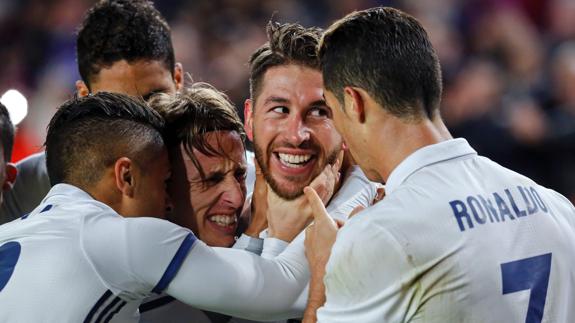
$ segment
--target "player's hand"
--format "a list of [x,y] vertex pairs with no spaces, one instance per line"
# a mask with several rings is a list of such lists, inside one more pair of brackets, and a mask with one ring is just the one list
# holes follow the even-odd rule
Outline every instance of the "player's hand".
[[[290,242],[311,223],[313,216],[312,212],[306,197],[303,195],[293,200],[288,201],[280,197],[268,186],[267,189],[267,214],[269,229],[269,236]],[[342,162],[338,160],[332,165],[326,165],[324,169],[309,185],[318,190],[323,204],[331,199],[340,176],[339,171]]]
[[337,231],[340,225],[335,220],[330,217],[317,193],[311,187],[307,187],[303,190],[313,214],[314,220],[313,224],[306,229],[305,248],[305,252],[312,272],[315,268],[319,270],[325,267],[331,251],[331,248],[335,242]]
[[259,238],[259,234],[268,227],[267,216],[268,203],[267,198],[268,186],[266,183],[265,179],[258,162],[254,157],[255,173],[255,178],[254,189],[252,194],[251,201],[247,201],[242,214],[251,214],[248,226],[244,233],[249,236]]
[[339,184],[341,175],[340,172],[344,156],[344,150],[341,150],[338,155],[334,164],[332,165],[327,164],[324,170],[308,185],[314,189],[325,205],[327,205],[334,193]]
[[316,310],[324,304],[325,300],[325,287],[323,283],[323,279],[325,274],[325,268],[328,260],[331,253],[331,249],[336,238],[337,230],[342,224],[335,221],[330,217],[325,208],[322,201],[315,191],[310,187],[305,187],[304,193],[314,217],[314,221],[306,230],[305,243],[305,252],[309,265],[311,276],[309,288],[308,303],[305,310],[303,323],[313,323],[317,321]]

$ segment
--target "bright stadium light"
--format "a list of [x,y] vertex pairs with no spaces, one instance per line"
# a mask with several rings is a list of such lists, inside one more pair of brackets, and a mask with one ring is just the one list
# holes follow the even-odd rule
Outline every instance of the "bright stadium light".
[[10,89],[4,93],[0,99],[0,102],[5,105],[9,113],[11,121],[15,125],[19,124],[27,115],[28,109],[28,104],[27,100],[23,94],[18,91],[14,89]]

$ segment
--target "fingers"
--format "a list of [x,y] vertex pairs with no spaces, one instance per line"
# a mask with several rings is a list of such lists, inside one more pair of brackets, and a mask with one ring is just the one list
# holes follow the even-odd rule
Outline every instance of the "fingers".
[[253,161],[255,168],[255,172],[256,176],[263,176],[263,174],[261,170],[261,168],[256,158],[254,156]]
[[345,151],[343,149],[341,150],[340,150],[338,154],[335,162],[333,166],[334,166],[334,170],[337,174],[339,172],[343,163],[343,160],[345,155]]
[[385,196],[385,188],[383,187],[378,187],[377,189],[377,193],[372,204],[375,204],[382,200]]
[[309,186],[312,187],[325,204],[327,203],[333,194],[337,180],[338,176],[338,172],[334,168],[334,166],[328,164],[320,174],[311,182]]
[[329,216],[326,210],[322,201],[314,189],[308,186],[304,188],[304,193],[306,197],[311,208],[315,223],[316,222],[330,222],[335,226],[332,219]]

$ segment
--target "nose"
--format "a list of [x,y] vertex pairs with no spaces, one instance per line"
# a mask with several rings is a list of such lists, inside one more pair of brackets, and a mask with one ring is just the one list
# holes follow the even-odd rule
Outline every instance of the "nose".
[[296,147],[297,147],[302,143],[310,139],[310,130],[304,123],[300,116],[295,116],[287,120],[286,126],[284,130],[284,134],[288,142]]
[[245,193],[243,189],[243,186],[240,180],[234,178],[229,180],[229,184],[224,188],[222,195],[222,199],[225,205],[226,206],[231,208],[235,210],[236,209],[242,207],[245,201]]

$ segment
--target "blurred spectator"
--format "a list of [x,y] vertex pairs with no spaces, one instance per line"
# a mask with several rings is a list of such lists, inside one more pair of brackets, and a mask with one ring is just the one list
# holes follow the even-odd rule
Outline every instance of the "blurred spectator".
[[[353,10],[380,5],[390,5],[406,10],[420,19],[428,31],[442,63],[444,82],[443,115],[455,135],[466,137],[479,152],[511,168],[521,172],[575,199],[575,81],[575,0],[440,0],[436,1],[394,0],[287,1],[275,0],[161,0],[155,4],[171,23],[177,62],[181,61],[193,80],[209,82],[227,93],[237,106],[241,108],[248,95],[248,71],[246,62],[250,53],[265,40],[264,26],[272,16],[279,21],[297,21],[304,25],[324,26]],[[28,97],[29,114],[20,127],[16,140],[21,143],[19,158],[39,148],[43,140],[46,124],[58,105],[73,94],[75,80],[79,78],[74,57],[74,31],[85,11],[95,0],[1,0],[0,5],[0,39],[2,46],[0,53],[0,94],[13,87]]]

